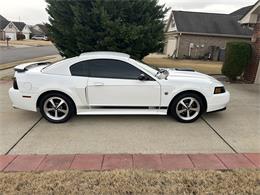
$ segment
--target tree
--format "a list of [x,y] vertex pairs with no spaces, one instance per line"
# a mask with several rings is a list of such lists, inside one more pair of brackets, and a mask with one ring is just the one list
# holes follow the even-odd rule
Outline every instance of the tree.
[[164,35],[164,24],[163,20],[165,15],[168,10],[164,5],[158,5],[158,0],[129,0],[125,1],[111,0],[90,0],[72,1],[46,0],[48,4],[47,10],[50,16],[50,21],[49,30],[55,44],[62,54],[67,57],[78,55],[83,52],[94,51],[115,51],[127,53],[139,59],[140,59],[152,52],[155,52],[159,50],[163,47]]

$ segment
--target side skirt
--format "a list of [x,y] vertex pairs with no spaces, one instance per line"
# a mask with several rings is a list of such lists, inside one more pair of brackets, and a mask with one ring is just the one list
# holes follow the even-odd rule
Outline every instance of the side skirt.
[[102,108],[98,109],[92,108],[88,108],[90,109],[78,109],[78,110],[77,114],[80,115],[167,115],[167,109],[140,109],[121,109],[123,108],[117,109],[110,109],[112,108],[106,109]]

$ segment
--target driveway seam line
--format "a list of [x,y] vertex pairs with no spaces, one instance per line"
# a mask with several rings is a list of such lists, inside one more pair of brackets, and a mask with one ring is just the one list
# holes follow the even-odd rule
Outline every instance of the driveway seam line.
[[257,168],[257,165],[249,158],[244,154],[246,153],[242,153],[243,156],[250,162]]
[[71,167],[75,159],[77,154],[74,154],[73,158],[70,164],[69,169],[71,169]]
[[195,164],[192,160],[190,154],[187,154],[187,156],[191,162],[193,166],[193,168],[196,168]]
[[219,154],[214,154],[219,161],[224,165],[225,168],[226,166],[226,169],[230,169],[229,168],[224,162],[218,155]]
[[16,143],[5,153],[5,155],[9,154],[12,149],[23,139],[26,135],[30,133],[33,128],[41,121],[43,117],[39,117],[41,118],[37,121],[35,122],[37,123],[32,124],[34,125],[30,127],[32,128],[28,128],[30,129],[26,131],[22,136],[23,137],[20,137]]
[[13,160],[8,163],[2,170],[3,172],[18,156],[19,155],[16,155]]
[[224,143],[229,146],[231,150],[235,153],[239,153],[233,148],[235,147],[231,146],[232,145],[228,143],[224,138],[224,137],[219,134],[216,129],[214,129],[204,117],[201,117],[202,120],[216,133],[214,134],[217,134],[219,138],[221,138]]
[[101,155],[104,156],[102,158],[100,170],[103,170],[103,165],[105,157],[105,154]]

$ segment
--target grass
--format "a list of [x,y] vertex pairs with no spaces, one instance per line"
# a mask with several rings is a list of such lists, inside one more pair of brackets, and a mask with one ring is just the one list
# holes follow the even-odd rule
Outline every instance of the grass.
[[221,74],[222,62],[209,61],[195,60],[180,60],[164,58],[152,57],[145,57],[144,60],[144,62],[158,67],[165,68],[191,68],[199,72],[203,72],[202,73],[214,75]]
[[114,171],[106,171],[100,172],[94,171],[90,172],[82,171],[60,171],[46,172],[4,173],[0,173],[0,192],[4,194],[260,194],[260,170],[241,170],[219,171],[210,171],[188,170],[169,172],[165,172],[133,170],[116,170]]

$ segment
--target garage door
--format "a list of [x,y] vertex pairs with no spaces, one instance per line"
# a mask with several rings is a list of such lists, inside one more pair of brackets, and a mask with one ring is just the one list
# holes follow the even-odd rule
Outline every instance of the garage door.
[[172,56],[174,52],[176,49],[176,39],[169,39],[167,43],[167,48],[166,53],[168,56]]
[[17,40],[16,33],[7,33],[6,31],[5,35],[7,39],[7,37],[11,38],[11,40]]

